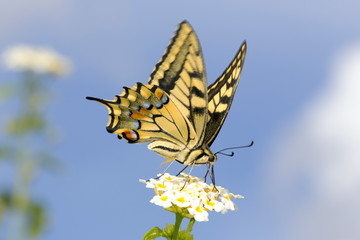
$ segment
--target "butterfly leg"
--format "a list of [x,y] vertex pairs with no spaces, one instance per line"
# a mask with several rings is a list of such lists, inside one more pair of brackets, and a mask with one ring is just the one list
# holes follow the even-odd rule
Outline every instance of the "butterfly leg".
[[[169,157],[168,160],[167,160],[164,162],[160,164],[159,168],[163,165],[168,163],[174,160],[173,158]],[[171,162],[170,166],[172,164]],[[168,169],[168,168],[167,167],[167,169]]]
[[206,179],[209,173],[210,169],[210,164],[206,164],[207,168],[206,175],[205,173],[204,179],[205,184],[206,183]]
[[[186,180],[183,186],[180,191],[182,191],[186,185],[189,181],[190,180],[190,176],[194,166],[195,166],[195,162],[191,165],[191,169],[190,170],[187,176],[187,182]],[[182,171],[186,169],[188,166],[190,166],[190,165],[187,166],[182,170]]]
[[207,164],[207,165],[207,170],[206,174],[204,178],[205,183],[206,182],[206,178],[208,174],[210,178],[213,185],[213,190],[219,191],[218,190],[216,187],[215,182],[214,166],[215,165]]
[[167,167],[163,172],[164,173],[162,173],[157,177],[153,179],[158,179],[164,175],[170,167],[175,161],[174,159],[170,159],[169,157],[169,159],[161,164],[160,167],[164,164],[169,163],[170,161],[170,163]]
[[190,166],[188,165],[186,165],[181,171],[180,170],[178,174],[175,175],[178,176],[188,167]]

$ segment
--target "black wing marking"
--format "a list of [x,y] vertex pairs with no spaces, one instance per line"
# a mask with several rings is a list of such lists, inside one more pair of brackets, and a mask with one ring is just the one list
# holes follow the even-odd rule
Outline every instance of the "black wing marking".
[[148,84],[157,85],[169,95],[179,109],[189,120],[193,126],[198,138],[198,144],[202,145],[205,134],[205,129],[207,121],[208,104],[206,91],[207,87],[205,70],[202,53],[199,42],[191,26],[184,20],[179,26],[175,34],[161,59],[156,65],[149,79]]
[[210,147],[215,139],[221,128],[223,124],[231,106],[237,86],[239,81],[245,58],[247,46],[245,41],[244,41],[234,58],[227,68],[219,78],[212,84],[208,88],[208,119],[206,129],[205,137],[204,141]]

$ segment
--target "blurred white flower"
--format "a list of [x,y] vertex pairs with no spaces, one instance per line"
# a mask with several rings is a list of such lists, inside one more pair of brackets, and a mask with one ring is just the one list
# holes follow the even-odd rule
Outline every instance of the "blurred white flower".
[[167,173],[163,175],[158,178],[160,179],[140,180],[140,182],[145,183],[147,188],[153,188],[156,194],[150,202],[163,207],[167,210],[176,213],[181,213],[184,217],[191,218],[195,218],[196,221],[208,221],[208,211],[213,211],[225,213],[229,210],[237,210],[236,205],[232,202],[231,198],[243,198],[242,196],[233,194],[220,186],[207,185],[202,179],[182,173],[180,177],[173,176]]
[[12,70],[17,71],[30,71],[39,74],[51,74],[57,76],[63,76],[69,74],[70,70],[70,64],[68,60],[53,50],[49,48],[39,47],[35,47],[24,45],[17,45],[7,49],[2,55],[3,61],[6,67]]

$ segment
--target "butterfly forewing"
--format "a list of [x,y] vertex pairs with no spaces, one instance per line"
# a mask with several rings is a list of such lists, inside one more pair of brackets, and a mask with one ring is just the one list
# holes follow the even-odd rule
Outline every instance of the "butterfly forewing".
[[202,54],[199,42],[191,26],[185,21],[180,24],[163,56],[155,67],[149,79],[149,84],[158,86],[168,94],[183,115],[185,115],[193,126],[198,138],[198,145],[203,142],[207,118],[208,107],[206,90],[207,88],[206,77]]
[[232,61],[227,68],[219,78],[212,84],[208,88],[208,116],[205,136],[204,140],[207,144],[210,147],[219,132],[228,113],[231,106],[240,77],[244,62],[246,53],[246,42],[243,43],[239,50]]

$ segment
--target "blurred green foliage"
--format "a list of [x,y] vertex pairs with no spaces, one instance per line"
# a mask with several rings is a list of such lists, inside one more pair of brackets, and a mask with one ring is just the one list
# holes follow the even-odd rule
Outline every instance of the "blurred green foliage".
[[41,204],[33,201],[27,202],[19,196],[15,196],[8,192],[0,193],[0,224],[4,219],[6,211],[10,209],[12,210],[21,211],[26,203],[27,204],[28,214],[25,215],[26,227],[25,231],[28,236],[33,237],[38,236],[43,228],[46,221],[45,209]]
[[38,172],[44,168],[50,168],[56,166],[56,159],[49,150],[48,132],[52,127],[45,115],[45,110],[51,99],[50,83],[52,79],[48,76],[30,71],[23,71],[20,80],[4,84],[0,86],[0,102],[7,111],[6,120],[4,124],[0,140],[0,164],[7,162],[14,166],[15,172],[10,180],[12,183],[7,186],[8,192],[0,188],[0,233],[2,228],[7,234],[7,238],[20,240],[31,239],[38,239],[46,224],[47,216],[44,205],[34,199],[31,193],[30,185],[33,180],[35,171]]

